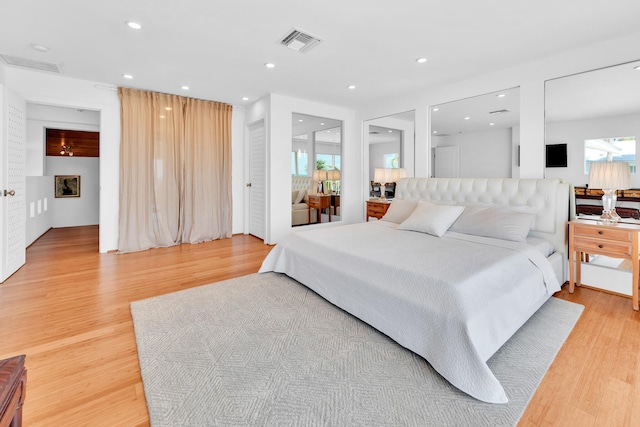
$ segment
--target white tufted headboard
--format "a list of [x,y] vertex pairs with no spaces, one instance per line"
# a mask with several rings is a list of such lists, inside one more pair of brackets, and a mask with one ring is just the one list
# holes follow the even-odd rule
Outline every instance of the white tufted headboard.
[[312,182],[312,177],[308,176],[292,176],[292,190],[299,190],[306,189],[308,193],[310,193],[312,189],[311,190]]
[[502,206],[524,211],[536,213],[535,223],[530,234],[550,241],[557,252],[564,254],[568,253],[567,247],[568,241],[566,221],[570,219],[571,198],[573,191],[570,184],[564,183],[559,179],[522,179],[478,178],[407,178],[400,180],[396,188],[396,198],[409,199],[415,199],[461,205],[471,205],[486,204]]

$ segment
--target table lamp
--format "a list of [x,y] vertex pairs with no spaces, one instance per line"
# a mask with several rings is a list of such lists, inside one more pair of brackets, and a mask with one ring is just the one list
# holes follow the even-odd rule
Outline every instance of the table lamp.
[[318,182],[316,195],[317,194],[323,194],[324,192],[324,182],[327,178],[327,171],[325,170],[315,170],[313,176],[313,180]]
[[628,162],[619,162],[607,161],[605,162],[593,162],[590,164],[589,183],[589,188],[601,189],[605,192],[602,197],[603,205],[603,212],[599,219],[606,224],[613,224],[621,220],[615,210],[615,206],[617,199],[616,190],[630,189],[630,170]]
[[381,194],[380,199],[385,200],[386,199],[385,194],[385,184],[393,182],[393,169],[389,168],[374,168],[374,182],[380,183],[380,190]]

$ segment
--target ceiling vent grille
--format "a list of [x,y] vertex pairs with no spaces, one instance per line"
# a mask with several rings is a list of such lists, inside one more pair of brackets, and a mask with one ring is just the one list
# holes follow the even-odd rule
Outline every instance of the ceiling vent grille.
[[500,109],[502,110],[497,110],[489,112],[490,115],[497,115],[507,113],[511,111],[507,109]]
[[304,32],[298,29],[294,28],[285,36],[279,41],[280,44],[291,49],[301,53],[305,53],[318,44],[322,41],[318,38],[314,36]]
[[41,71],[51,72],[60,74],[62,72],[56,64],[39,61],[23,58],[2,54],[0,56],[8,65],[11,65]]

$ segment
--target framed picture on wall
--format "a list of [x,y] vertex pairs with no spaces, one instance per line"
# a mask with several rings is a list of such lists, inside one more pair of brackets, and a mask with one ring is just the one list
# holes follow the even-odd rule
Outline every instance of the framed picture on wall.
[[80,175],[56,175],[54,180],[55,184],[55,198],[80,197]]

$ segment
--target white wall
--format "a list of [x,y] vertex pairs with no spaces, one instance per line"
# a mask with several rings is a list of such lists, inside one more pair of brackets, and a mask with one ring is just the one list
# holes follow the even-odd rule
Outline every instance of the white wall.
[[52,203],[54,199],[54,184],[53,177],[47,176],[26,176],[26,233],[25,244],[28,246],[34,242],[40,236],[53,227],[53,218]]
[[358,111],[357,120],[365,120],[411,110],[416,110],[416,176],[429,176],[430,168],[429,136],[431,131],[427,112],[430,106],[514,87],[520,87],[521,126],[520,145],[522,162],[517,174],[522,178],[533,177],[539,178],[544,176],[544,139],[545,135],[544,112],[544,81],[550,79],[639,59],[638,44],[640,32],[631,35],[601,42],[584,48],[574,50],[526,64],[517,65],[511,68],[462,81],[454,82],[393,99],[389,98]]
[[[584,172],[584,141],[588,139],[634,136],[636,137],[636,159],[640,159],[640,113],[638,114],[606,118],[547,123],[547,144],[554,144],[567,143],[567,168],[546,168],[545,175],[549,177],[559,177],[577,186],[586,186],[589,177]],[[631,184],[633,188],[640,188],[640,174],[633,174],[631,178]],[[636,164],[640,164],[637,160]]]
[[459,146],[459,178],[465,178],[479,177],[486,178],[503,178],[512,176],[512,137],[511,127],[506,129],[496,129],[443,136],[432,137],[432,147]]
[[[100,253],[117,249],[118,235],[119,191],[120,117],[120,104],[116,91],[102,83],[76,79],[45,73],[6,67],[6,85],[15,91],[29,103],[98,111],[100,115],[100,186],[99,195]],[[245,229],[240,225],[243,212],[244,170],[236,165],[244,164],[243,133],[243,124],[242,110],[234,108],[234,118],[232,118],[232,138],[233,174],[232,179],[233,221],[233,232],[240,232]]]
[[[291,168],[292,114],[296,113],[339,120],[343,123],[342,135],[341,206],[341,222],[314,224],[307,227],[329,227],[351,222],[362,221],[362,211],[360,191],[362,187],[362,147],[359,136],[359,130],[356,124],[354,111],[340,107],[274,94],[270,94],[247,107],[245,122],[246,126],[261,119],[265,119],[266,151],[267,162],[265,243],[271,244],[276,243],[292,232],[290,216]],[[248,179],[248,171],[244,172]]]
[[99,196],[100,252],[117,249],[118,233],[120,121],[120,106],[116,91],[101,88],[103,84],[45,73],[6,67],[6,84],[21,96],[28,102],[38,104],[100,111],[100,191]]
[[26,137],[26,159],[25,172],[27,176],[41,176],[45,174],[44,169],[46,133],[46,128],[57,129],[100,132],[100,112],[88,110],[80,111],[77,109],[57,107],[52,106],[28,103],[27,108]]
[[80,175],[80,197],[64,198],[54,198],[51,204],[54,228],[90,225],[99,224],[100,169],[100,158],[87,157],[47,156],[45,163],[47,176],[66,175]]

